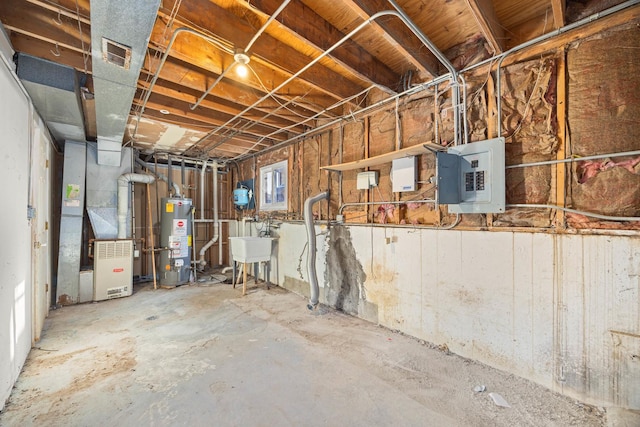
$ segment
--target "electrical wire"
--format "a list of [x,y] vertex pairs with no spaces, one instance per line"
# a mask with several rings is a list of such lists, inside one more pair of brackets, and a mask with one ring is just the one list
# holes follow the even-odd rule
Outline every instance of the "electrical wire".
[[612,216],[599,214],[591,212],[568,208],[560,206],[543,204],[507,204],[506,207],[509,208],[534,208],[551,209],[560,210],[565,212],[572,213],[605,220],[614,221],[630,222],[633,221],[640,221],[640,217],[630,217]]

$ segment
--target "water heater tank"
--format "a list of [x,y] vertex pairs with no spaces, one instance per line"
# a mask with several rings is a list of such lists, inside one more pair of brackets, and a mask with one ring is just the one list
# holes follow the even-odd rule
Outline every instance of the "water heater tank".
[[161,221],[160,246],[167,249],[160,251],[159,273],[161,286],[176,286],[189,282],[191,270],[192,232],[192,199],[174,198],[161,198]]

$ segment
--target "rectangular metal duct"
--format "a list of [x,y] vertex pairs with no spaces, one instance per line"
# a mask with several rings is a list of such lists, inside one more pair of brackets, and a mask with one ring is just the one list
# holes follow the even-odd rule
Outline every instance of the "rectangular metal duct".
[[[117,200],[118,186],[118,178],[125,173],[132,172],[132,166],[133,150],[129,147],[122,149],[120,167],[102,166],[97,164],[97,146],[90,142],[87,146],[86,195],[86,209],[93,229],[94,235],[97,239],[115,239],[118,234]],[[129,214],[127,228],[131,229]]]
[[65,141],[62,187],[61,218],[60,225],[57,287],[57,302],[64,305],[75,304],[79,302],[80,284],[80,269],[82,241],[83,218],[85,195],[86,149],[86,142]]
[[98,154],[98,165],[120,166],[121,154],[120,154],[126,126],[135,92],[140,71],[143,64],[148,43],[160,3],[160,0],[91,0],[91,24],[92,58],[97,128]]
[[17,57],[17,74],[32,100],[36,109],[47,125],[54,138],[58,141],[68,140],[85,141],[84,117],[81,103],[78,74],[73,68],[29,55],[20,52]]

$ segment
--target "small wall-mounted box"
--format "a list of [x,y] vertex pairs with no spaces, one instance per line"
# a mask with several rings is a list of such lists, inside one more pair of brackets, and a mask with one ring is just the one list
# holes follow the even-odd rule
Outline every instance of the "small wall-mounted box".
[[391,178],[392,182],[392,191],[394,192],[415,191],[416,183],[416,156],[410,156],[392,160]]
[[367,171],[365,172],[361,172],[357,174],[357,180],[356,184],[358,189],[363,189],[367,190],[378,185],[378,171]]

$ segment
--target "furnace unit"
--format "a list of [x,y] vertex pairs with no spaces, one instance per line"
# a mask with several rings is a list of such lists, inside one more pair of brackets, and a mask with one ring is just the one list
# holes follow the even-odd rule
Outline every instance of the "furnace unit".
[[96,240],[94,243],[94,269],[93,276],[94,280],[93,301],[98,301],[115,298],[131,296],[133,288],[133,240]]

